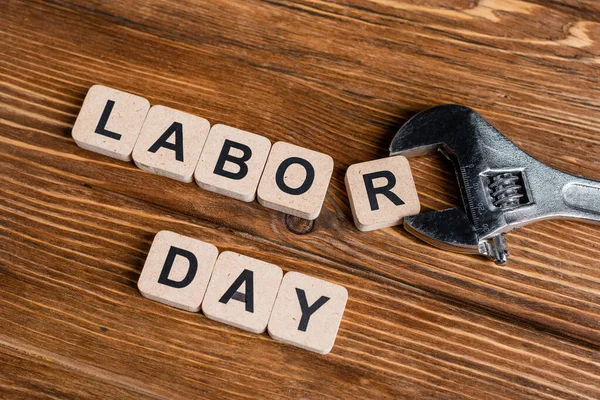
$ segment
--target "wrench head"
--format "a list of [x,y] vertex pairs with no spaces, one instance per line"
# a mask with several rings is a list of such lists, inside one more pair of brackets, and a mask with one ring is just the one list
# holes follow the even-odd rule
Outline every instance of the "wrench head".
[[[489,255],[496,250],[489,247],[493,236],[499,236],[507,225],[505,218],[505,212],[512,207],[520,206],[527,201],[523,172],[520,168],[524,159],[529,157],[505,137],[474,110],[459,105],[443,105],[425,110],[408,121],[397,133],[390,146],[390,155],[416,156],[439,151],[453,163],[463,200],[463,209],[455,208],[421,214],[405,218],[404,223],[406,229],[420,238],[439,247],[465,253],[481,253]],[[505,253],[497,256],[505,260]]]
[[503,240],[503,234],[532,222],[556,218],[579,219],[589,222],[600,222],[600,203],[596,197],[600,190],[600,183],[559,171],[535,159],[520,149],[472,109],[456,105],[444,105],[425,110],[411,119],[398,131],[390,146],[390,155],[415,156],[438,150],[453,162],[463,201],[463,209],[455,208],[416,215],[404,219],[405,228],[422,239],[439,247],[466,253],[479,253],[488,256],[501,264],[506,262],[507,253]]

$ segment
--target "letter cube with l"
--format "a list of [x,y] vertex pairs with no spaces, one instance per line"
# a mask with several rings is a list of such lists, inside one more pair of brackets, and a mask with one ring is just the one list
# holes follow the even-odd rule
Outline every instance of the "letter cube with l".
[[333,171],[333,160],[329,155],[283,142],[278,142],[273,145],[258,188],[257,195],[259,203],[268,208],[309,220],[315,220],[320,213]]
[[281,268],[275,265],[271,264],[233,252],[228,251],[220,254],[218,259],[202,305],[202,311],[208,318],[256,333],[261,333],[265,331],[283,275]]
[[211,128],[208,138],[195,171],[195,180],[201,188],[231,197],[246,202],[254,201],[257,189],[272,143],[265,137],[224,125],[218,124]]
[[133,150],[133,160],[138,167],[144,170],[173,179],[184,182],[191,182],[198,161],[210,129],[209,121],[197,116],[160,105],[155,105],[149,111],[136,144]]
[[321,354],[328,354],[333,347],[348,297],[348,292],[344,287],[295,272],[289,272],[284,276],[268,325],[269,335],[274,339]]
[[72,129],[72,135],[77,145],[85,149],[124,161],[131,161],[131,154],[147,114],[150,107],[149,101],[142,97],[100,85],[94,85],[88,91],[79,114]]
[[198,313],[218,255],[218,250],[214,245],[167,231],[160,231],[155,237],[138,281],[138,288],[144,297],[178,308]]
[[363,232],[397,225],[401,223],[403,218],[407,216],[418,214],[420,210],[420,204],[408,161],[404,156],[395,156],[351,165],[346,172],[345,181],[354,220],[356,227]]

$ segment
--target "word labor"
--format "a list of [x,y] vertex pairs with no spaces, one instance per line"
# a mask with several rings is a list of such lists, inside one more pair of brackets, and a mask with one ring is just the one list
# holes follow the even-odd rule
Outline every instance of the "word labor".
[[[204,189],[247,202],[257,199],[262,206],[309,220],[319,217],[333,171],[334,160],[328,155],[284,142],[271,143],[266,137],[220,124],[211,127],[206,119],[161,105],[150,106],[149,101],[143,97],[95,84],[89,89],[72,131],[73,138],[80,147],[124,161],[133,160],[140,169],[184,182],[194,181]],[[389,157],[383,159],[352,165],[346,173],[346,183],[356,227],[361,230],[371,230],[399,224],[403,217],[419,213],[419,202],[408,163],[404,157]]]

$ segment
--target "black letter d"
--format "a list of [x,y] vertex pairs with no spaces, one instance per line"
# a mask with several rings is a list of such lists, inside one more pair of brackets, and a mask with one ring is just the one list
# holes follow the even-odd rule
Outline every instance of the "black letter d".
[[[166,285],[175,288],[183,288],[189,285],[195,277],[197,271],[198,263],[196,256],[190,251],[171,246],[164,265],[158,280],[158,283]],[[169,277],[175,258],[178,255],[187,258],[189,263],[188,271],[185,277],[180,281],[171,280]]]

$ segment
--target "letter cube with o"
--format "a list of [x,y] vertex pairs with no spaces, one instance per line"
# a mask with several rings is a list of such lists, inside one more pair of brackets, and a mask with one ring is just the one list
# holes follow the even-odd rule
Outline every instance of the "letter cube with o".
[[195,312],[199,311],[208,284],[218,255],[218,250],[214,245],[167,231],[160,231],[155,237],[138,281],[138,287],[143,296],[152,300],[185,310]]
[[257,189],[272,143],[265,137],[224,125],[218,124],[212,127],[195,171],[195,180],[201,188],[231,197],[246,202],[254,201]]
[[265,331],[283,275],[282,269],[275,265],[268,263],[233,252],[227,251],[219,255],[215,268],[202,305],[202,311],[208,318],[256,333],[261,333]]
[[273,145],[258,188],[257,195],[259,203],[268,208],[309,220],[315,220],[320,213],[333,171],[333,160],[329,155],[283,142],[278,142]]
[[210,129],[210,124],[206,119],[187,113],[160,105],[155,105],[149,111],[136,144],[133,150],[133,160],[138,167],[144,170],[173,179],[184,182],[191,182],[198,161]]
[[142,97],[100,85],[94,85],[88,91],[79,114],[72,129],[72,135],[77,145],[85,149],[124,161],[131,161],[131,154],[150,106],[149,101]]
[[295,272],[289,272],[284,276],[268,325],[269,335],[276,340],[280,341],[321,354],[328,354],[333,347],[348,297],[348,291],[342,286]]
[[404,156],[396,156],[352,165],[346,171],[345,181],[354,220],[356,227],[363,232],[397,225],[401,223],[403,218],[412,215],[418,214],[420,210],[420,204],[408,161]]

